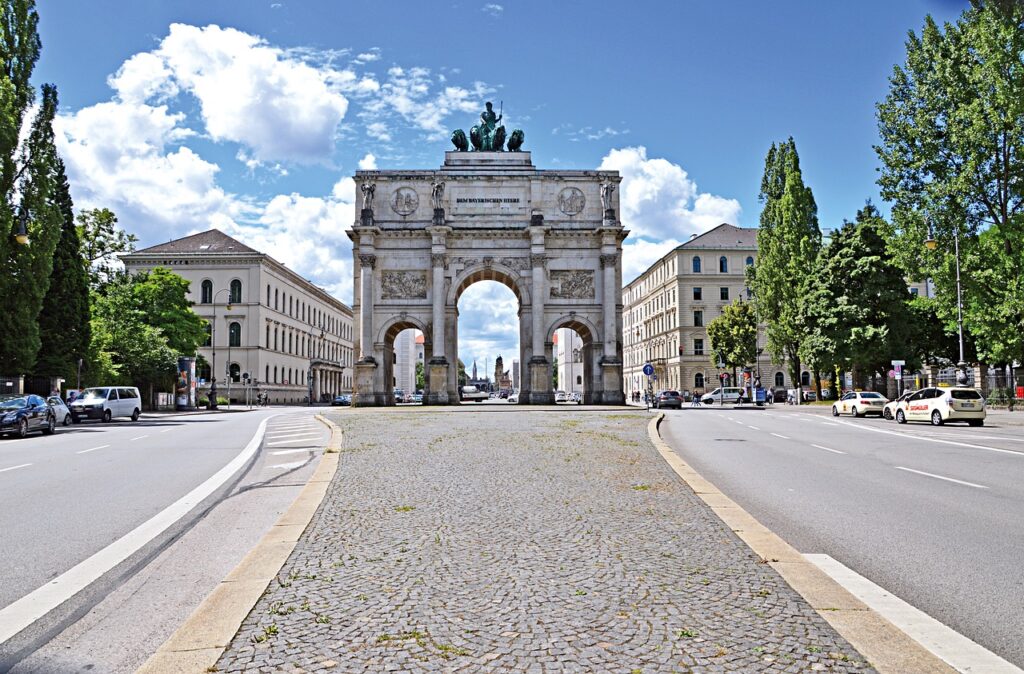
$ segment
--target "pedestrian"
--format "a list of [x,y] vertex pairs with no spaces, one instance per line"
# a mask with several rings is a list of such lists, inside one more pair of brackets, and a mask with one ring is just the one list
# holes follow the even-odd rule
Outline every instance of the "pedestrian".
[[774,393],[773,389],[769,388],[766,393],[766,399],[768,403],[768,404],[773,405],[774,401]]

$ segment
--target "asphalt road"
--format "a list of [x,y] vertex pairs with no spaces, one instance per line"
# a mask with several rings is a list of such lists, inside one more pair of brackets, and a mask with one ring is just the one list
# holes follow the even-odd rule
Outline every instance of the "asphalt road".
[[736,502],[801,552],[826,554],[1014,664],[1024,666],[1024,456],[1024,427],[1001,423],[991,416],[982,429],[957,424],[938,427],[913,423],[903,426],[876,418],[833,418],[824,410],[788,407],[763,410],[725,408],[668,410],[661,434],[679,455]]
[[[66,666],[101,661],[100,671],[117,671],[114,660],[128,662],[123,671],[133,671],[151,650],[160,644],[288,506],[301,488],[327,435],[326,427],[311,419],[313,410],[272,408],[234,414],[187,416],[105,424],[94,423],[60,429],[56,435],[0,440],[0,527],[5,545],[0,546],[0,568],[4,569],[0,592],[0,609],[38,589],[167,508],[230,463],[250,442],[262,421],[270,419],[261,448],[227,483],[138,553],[49,615],[0,646],[0,671],[31,652],[42,652],[50,642],[74,642],[76,657],[54,669],[53,659],[23,671],[79,671]],[[147,580],[120,601],[119,609],[93,625],[91,634],[73,624],[91,622],[89,613],[131,582],[136,573]],[[156,572],[146,567],[175,554],[180,558]],[[106,648],[103,644],[116,644],[116,652],[87,653]],[[202,545],[187,544],[188,537],[206,537]],[[130,612],[123,609],[133,602],[142,604]],[[266,486],[286,486],[290,489],[260,490]],[[65,659],[69,650],[55,649]]]

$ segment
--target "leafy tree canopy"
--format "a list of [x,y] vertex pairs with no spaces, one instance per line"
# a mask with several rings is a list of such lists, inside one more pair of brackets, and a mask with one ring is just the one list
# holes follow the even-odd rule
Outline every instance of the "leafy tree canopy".
[[723,313],[708,324],[707,332],[712,348],[711,363],[716,366],[719,358],[730,368],[742,367],[757,360],[758,325],[756,312],[753,304],[740,299],[723,308]]
[[77,220],[78,233],[83,257],[89,270],[90,282],[93,287],[98,287],[110,281],[122,267],[116,255],[134,251],[137,237],[124,231],[117,227],[117,217],[112,211],[104,208],[85,210],[79,213]]

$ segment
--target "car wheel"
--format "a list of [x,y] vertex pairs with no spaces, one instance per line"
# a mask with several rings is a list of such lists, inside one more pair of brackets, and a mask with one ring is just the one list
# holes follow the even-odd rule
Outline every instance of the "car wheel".
[[903,410],[897,410],[895,417],[898,424],[905,424],[907,421]]
[[56,428],[56,420],[55,416],[50,416],[48,420],[47,425],[43,428],[42,432],[46,435],[51,435],[55,432]]
[[62,424],[65,427],[71,424],[72,420],[72,418],[70,414],[64,416],[64,418]]
[[890,411],[886,408],[884,408],[882,414],[883,418],[887,420],[892,420],[892,415]]
[[839,416],[839,412],[836,406],[834,404],[832,407],[832,415],[833,417],[837,417]]
[[931,421],[932,425],[936,426],[940,426],[943,424],[943,420],[941,414],[938,410],[934,410],[931,416]]
[[109,423],[111,420],[112,416],[111,411],[108,409],[103,411],[102,420],[105,423]]
[[19,420],[16,433],[19,438],[25,438],[28,433],[28,423],[27,419],[23,418]]
[[131,414],[131,419],[133,422],[138,420],[140,416],[140,412],[138,408],[136,408],[135,410],[134,408],[132,415]]
[[863,416],[856,407],[852,407],[852,415],[857,418],[859,418]]

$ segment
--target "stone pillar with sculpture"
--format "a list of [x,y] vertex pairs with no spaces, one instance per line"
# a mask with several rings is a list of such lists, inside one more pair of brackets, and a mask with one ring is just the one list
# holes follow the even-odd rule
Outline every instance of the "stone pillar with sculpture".
[[[619,269],[620,256],[617,252],[605,252],[600,257],[603,279],[602,299],[603,311],[603,354],[600,360],[601,372],[601,398],[598,402],[605,404],[625,404],[622,375],[622,359],[619,351],[621,319],[618,312],[618,306],[620,294]],[[606,240],[606,247],[619,245],[616,236],[613,243]]]
[[430,405],[443,405],[451,403],[448,385],[450,363],[446,357],[446,298],[447,292],[445,278],[449,266],[445,250],[445,238],[450,229],[436,226],[439,219],[443,224],[443,209],[439,208],[437,200],[437,187],[435,183],[435,210],[434,218],[435,226],[431,228],[432,242],[431,264],[432,268],[431,296],[432,302],[432,336],[431,353],[426,365],[427,388],[428,392],[424,403]]
[[532,328],[531,332],[532,354],[529,364],[530,387],[529,400],[530,404],[554,404],[552,385],[551,363],[546,356],[546,348],[545,301],[547,290],[545,263],[547,259],[543,249],[544,243],[544,232],[542,228],[537,228],[541,231],[532,231],[532,252],[530,257],[532,269],[531,310]]

